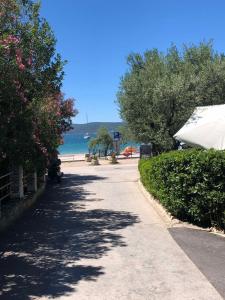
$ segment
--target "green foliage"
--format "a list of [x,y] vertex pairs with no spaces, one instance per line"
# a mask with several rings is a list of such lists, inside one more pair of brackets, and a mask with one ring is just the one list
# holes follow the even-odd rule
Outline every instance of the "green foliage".
[[0,0],[0,73],[1,77],[0,86],[0,159],[6,158],[12,163],[20,163],[31,167],[45,166],[49,157],[55,152],[60,143],[61,136],[62,132],[69,130],[71,123],[71,116],[75,116],[76,112],[73,108],[73,99],[65,99],[60,91],[63,77],[63,67],[65,63],[56,52],[55,46],[56,40],[52,31],[46,20],[41,18],[39,14],[40,9],[40,5],[30,0]]
[[105,156],[107,155],[108,151],[109,150],[113,148],[113,140],[107,128],[103,127],[98,128],[97,137],[90,140],[89,145],[89,149],[93,152],[91,153],[96,154],[98,150],[100,150],[104,152]]
[[203,150],[191,149],[193,150],[174,151],[162,154],[147,160],[141,160],[139,164],[139,170],[141,175],[141,179],[144,185],[152,195],[156,197],[171,214],[183,220],[187,220],[191,222],[205,226],[214,226],[225,229],[225,151]]
[[128,60],[129,70],[121,80],[119,92],[117,97],[121,115],[128,125],[138,142],[153,143],[157,152],[174,149],[175,143],[173,136],[183,125],[189,117],[196,106],[219,104],[224,104],[225,94],[225,58],[224,54],[218,54],[214,52],[211,43],[202,43],[197,46],[183,47],[183,51],[179,52],[175,46],[171,46],[168,50],[166,54],[161,53],[156,49],[146,51],[143,55],[137,54],[133,54],[129,55]]
[[135,141],[135,137],[130,128],[127,124],[125,124],[120,126],[116,129],[121,133],[121,144],[128,144],[126,143],[133,141],[131,142]]
[[97,137],[98,143],[104,152],[107,153],[107,152],[110,148],[111,150],[113,146],[113,140],[108,130],[104,127],[100,127],[97,133]]
[[96,155],[95,154],[97,153],[99,144],[98,145],[98,140],[97,138],[93,138],[89,141],[88,146],[88,148],[91,150],[92,154]]
[[97,155],[93,155],[92,158],[94,161],[98,161],[98,159]]

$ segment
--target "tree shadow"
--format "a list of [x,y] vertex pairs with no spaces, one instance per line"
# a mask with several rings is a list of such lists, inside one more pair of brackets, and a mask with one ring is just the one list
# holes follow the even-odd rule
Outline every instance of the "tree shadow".
[[97,180],[104,180],[104,177],[92,176],[65,175],[65,177],[60,185],[56,184],[48,185],[44,195],[32,209],[26,212],[22,219],[18,220],[7,232],[0,237],[0,299],[31,299],[31,296],[42,296],[57,297],[75,292],[74,286],[81,280],[86,280],[95,281],[99,276],[104,274],[104,270],[102,266],[94,266],[87,264],[81,263],[81,259],[99,259],[114,247],[124,247],[126,244],[119,230],[133,225],[139,221],[137,216],[128,212],[99,209],[88,210],[86,207],[87,201],[101,201],[102,199],[95,198],[94,194],[85,189],[85,184]]

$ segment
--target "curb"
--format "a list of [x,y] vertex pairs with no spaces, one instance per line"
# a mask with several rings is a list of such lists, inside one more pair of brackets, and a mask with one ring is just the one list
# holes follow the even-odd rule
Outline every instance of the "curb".
[[173,219],[173,218],[165,209],[159,202],[159,201],[152,196],[146,189],[143,185],[140,179],[139,179],[137,183],[140,190],[146,199],[156,212],[162,220],[166,226],[168,228],[172,227],[174,222],[176,221],[179,222],[179,220]]
[[152,196],[146,189],[142,183],[140,179],[138,181],[138,186],[140,190],[146,199],[156,212],[162,220],[167,228],[178,227],[185,227],[187,228],[200,230],[209,232],[210,233],[218,235],[224,238],[225,238],[225,232],[217,230],[216,228],[205,228],[186,222],[184,222],[174,217],[167,211],[166,210],[159,201]]

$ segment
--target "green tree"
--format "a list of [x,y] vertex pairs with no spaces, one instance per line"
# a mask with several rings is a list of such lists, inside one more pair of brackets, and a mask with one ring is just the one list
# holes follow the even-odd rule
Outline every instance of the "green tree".
[[136,139],[130,128],[127,124],[123,125],[122,125],[117,128],[118,132],[120,132],[121,136],[120,143],[123,144],[127,144],[129,142],[135,142]]
[[107,156],[108,151],[113,148],[113,140],[108,130],[104,127],[100,127],[97,133],[97,138],[100,149],[103,151],[105,156]]
[[166,54],[161,53],[156,49],[144,52],[144,55],[136,54],[129,55],[128,60],[129,70],[121,80],[120,86],[117,97],[121,115],[128,125],[138,142],[152,142],[156,150],[160,152],[169,150],[175,148],[175,143],[173,136],[187,120],[196,106],[219,104],[223,104],[225,97],[225,56],[214,52],[211,42],[207,43],[201,43],[197,46],[193,45],[189,46],[184,46],[180,53],[174,45],[169,48]]
[[89,141],[88,146],[89,148],[92,153],[93,154],[95,155],[97,153],[99,144],[98,145],[98,140],[97,138],[93,138]]
[[0,159],[5,159],[6,157],[11,161],[19,163],[27,163],[35,166],[38,164],[45,165],[51,153],[55,152],[61,140],[61,134],[70,128],[71,122],[71,116],[75,116],[76,112],[73,107],[73,99],[65,99],[60,91],[63,77],[63,67],[65,63],[58,54],[56,54],[55,47],[56,41],[53,33],[47,21],[41,18],[39,14],[40,5],[29,0],[0,0],[0,72],[1,76],[0,87]]
[[108,130],[104,127],[100,127],[97,133],[97,134],[96,138],[90,140],[89,144],[89,148],[93,150],[92,151],[94,154],[99,150],[103,151],[105,156],[107,156],[108,151],[113,148],[113,140]]

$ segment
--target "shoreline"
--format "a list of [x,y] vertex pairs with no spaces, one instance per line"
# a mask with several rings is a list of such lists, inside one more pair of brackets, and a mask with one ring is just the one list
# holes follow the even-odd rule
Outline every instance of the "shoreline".
[[[60,154],[58,155],[59,159],[63,162],[80,161],[85,161],[85,153],[76,153],[72,154]],[[132,154],[132,156],[128,158],[123,155],[121,155],[121,154],[117,156],[118,159],[122,159],[139,158],[140,156],[140,154],[139,153],[136,153]],[[99,158],[102,159],[100,158],[104,159],[104,157]]]
[[58,155],[59,159],[63,162],[68,161],[84,161],[85,159],[85,153],[74,153],[72,154],[60,154]]

